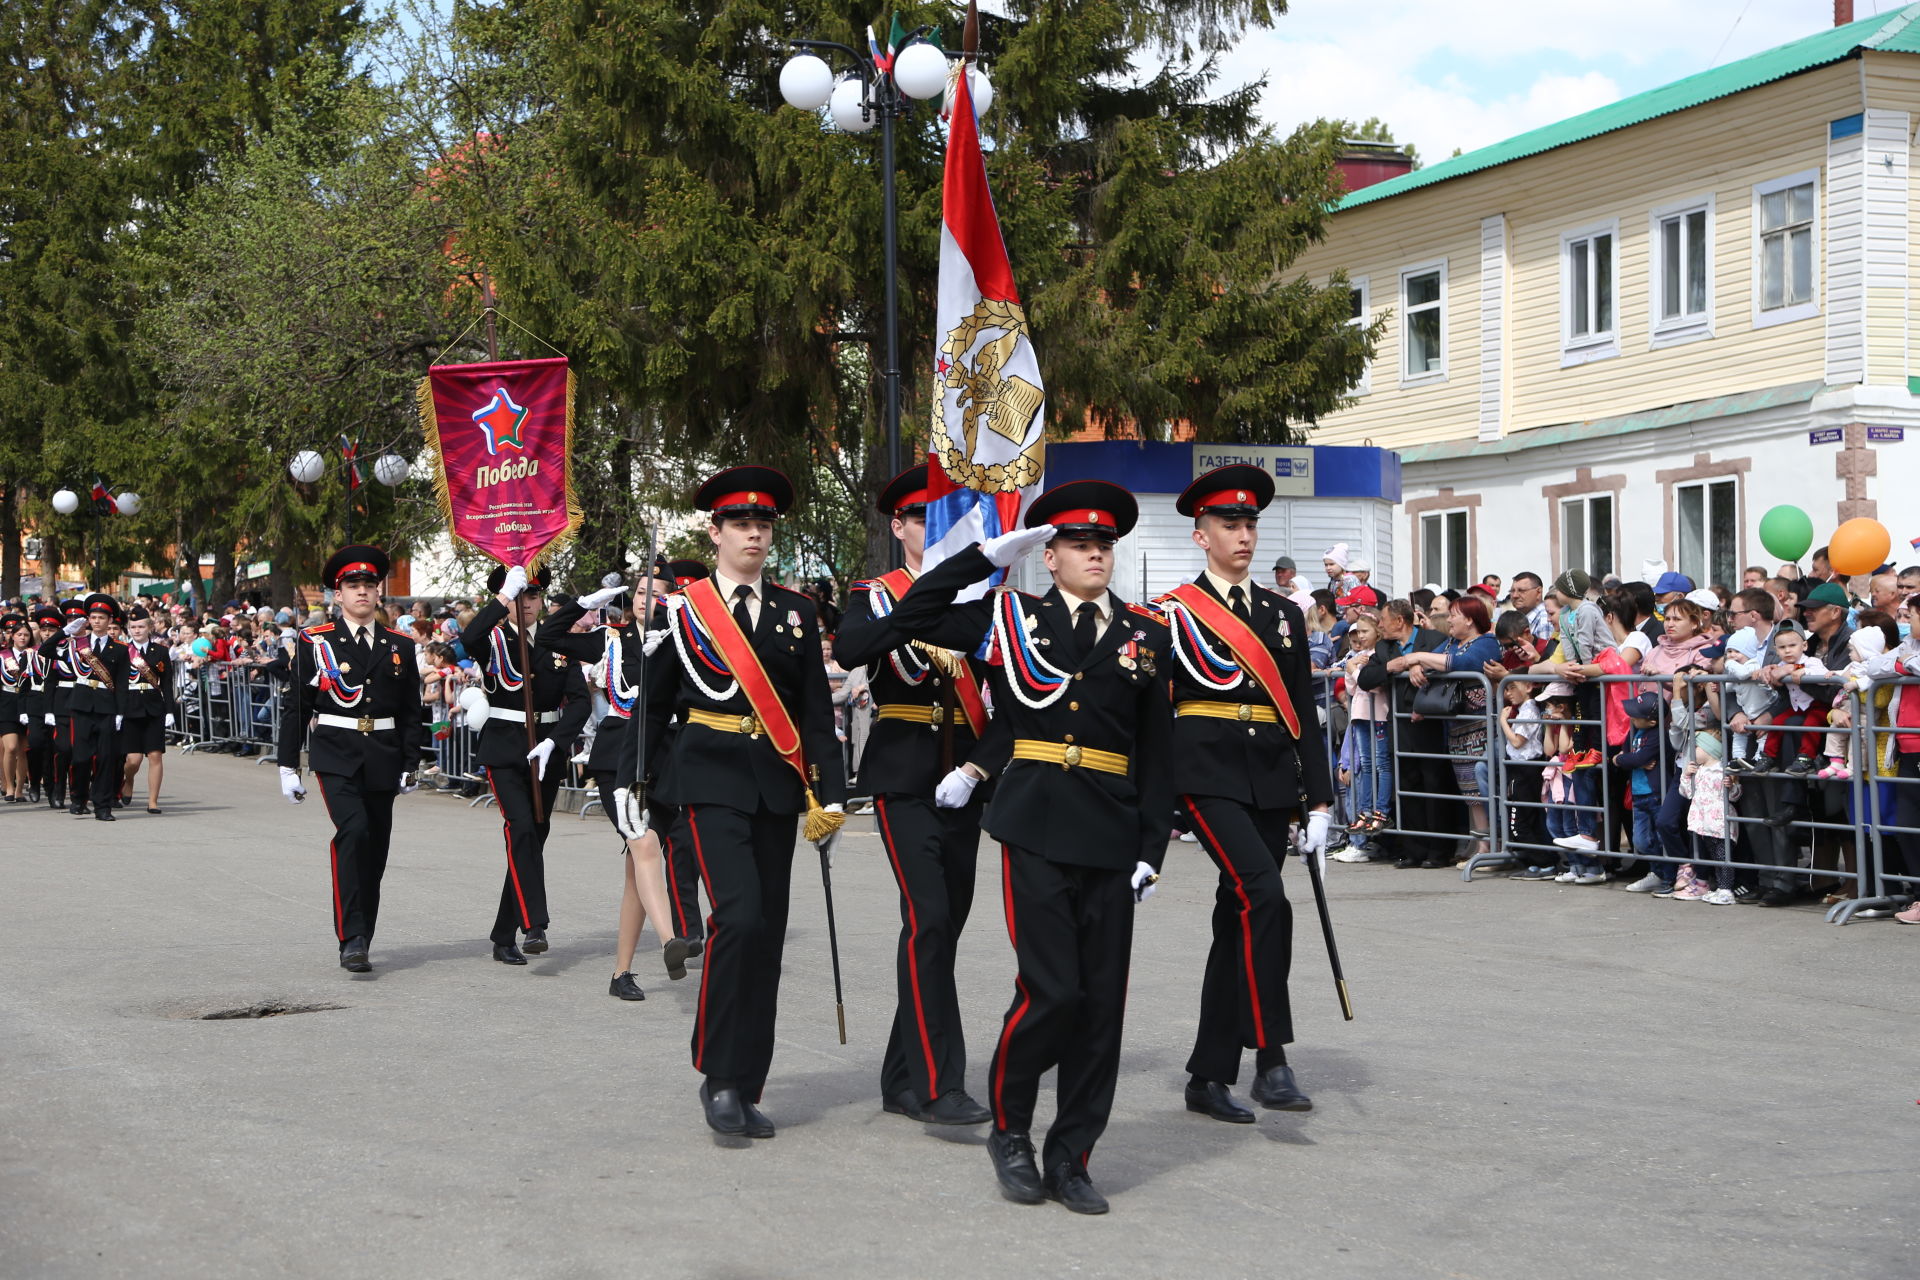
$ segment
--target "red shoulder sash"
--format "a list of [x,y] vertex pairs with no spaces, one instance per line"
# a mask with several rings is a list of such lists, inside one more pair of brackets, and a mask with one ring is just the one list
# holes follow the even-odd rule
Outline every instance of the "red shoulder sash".
[[718,650],[767,733],[770,742],[785,761],[794,768],[811,795],[810,781],[797,725],[779,697],[758,656],[722,598],[712,577],[691,582],[681,593]]
[[1190,610],[1198,620],[1226,644],[1243,670],[1271,696],[1282,720],[1297,740],[1301,733],[1300,724],[1289,694],[1271,654],[1255,635],[1250,626],[1196,583],[1186,583],[1166,594]]
[[[952,675],[956,696],[976,737],[984,735],[987,722],[987,711],[980,685],[964,654],[957,654],[957,671]],[[886,590],[895,603],[904,596],[914,580],[910,570],[899,568],[877,577],[874,582]]]

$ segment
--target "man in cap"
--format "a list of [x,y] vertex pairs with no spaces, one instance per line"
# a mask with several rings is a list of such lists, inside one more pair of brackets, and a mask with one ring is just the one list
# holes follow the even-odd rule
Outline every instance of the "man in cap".
[[[646,777],[640,777],[638,753],[630,744],[622,758],[617,798],[623,835],[637,840],[647,828],[639,787],[648,782],[651,796],[681,807],[682,822],[712,903],[691,1056],[694,1068],[706,1078],[698,1091],[708,1125],[722,1135],[771,1138],[775,1126],[758,1108],[773,1056],[778,991],[789,906],[796,827],[807,813],[809,839],[825,839],[843,820],[845,781],[814,603],[802,594],[780,587],[765,575],[776,520],[793,504],[793,488],[786,476],[771,468],[744,465],[723,471],[699,486],[694,505],[708,513],[717,569],[669,598],[668,638],[646,662]],[[629,683],[638,681],[640,652],[632,646],[624,657]],[[677,714],[683,724],[668,753],[663,751],[669,719]]]
[[[1109,1119],[1117,1074],[1135,905],[1153,892],[1175,814],[1165,627],[1156,614],[1127,604],[1110,588],[1115,543],[1138,522],[1135,497],[1115,484],[1088,480],[1061,484],[1041,495],[1028,510],[1025,527],[954,555],[920,578],[894,611],[900,633],[937,645],[970,649],[992,631],[994,715],[985,750],[963,768],[975,779],[999,773],[984,825],[1002,847],[1007,923],[1019,970],[990,1071],[994,1127],[987,1146],[1004,1196],[1024,1204],[1052,1197],[1077,1213],[1104,1213],[1108,1206],[1087,1175],[1088,1160]],[[955,603],[960,591],[1005,569],[1042,541],[1055,586],[1042,597],[997,590],[983,600]],[[1037,1168],[1030,1132],[1041,1075],[1057,1066],[1057,1112]]]
[[378,626],[377,611],[390,560],[382,548],[357,543],[337,550],[322,569],[322,582],[334,591],[341,618],[302,630],[280,725],[277,756],[282,794],[293,804],[305,799],[299,768],[304,747],[336,833],[331,843],[333,912],[342,968],[359,974],[370,971],[369,948],[375,930],[396,794],[414,790],[417,761],[426,737],[415,643],[410,636]]
[[1272,569],[1276,592],[1281,595],[1290,597],[1299,587],[1296,562],[1290,557],[1284,555],[1277,558]]
[[565,653],[543,646],[530,636],[523,649],[520,630],[536,627],[549,579],[545,568],[530,576],[523,566],[495,566],[486,583],[493,597],[466,625],[460,641],[481,675],[478,691],[488,708],[481,716],[471,696],[463,695],[470,725],[479,722],[474,756],[484,768],[503,823],[507,861],[491,938],[494,960],[519,967],[527,964],[526,954],[542,954],[550,948],[545,932],[550,923],[544,877],[544,846],[551,827],[553,806],[573,743],[584,726],[592,706],[580,669]]
[[116,743],[128,705],[130,672],[127,647],[110,634],[122,611],[111,595],[96,592],[85,599],[84,633],[68,622],[69,637],[64,646],[75,674],[68,698],[70,756],[69,813],[85,815],[90,800],[95,820],[111,822],[121,776],[121,751]]
[[1694,584],[1690,578],[1680,572],[1668,571],[1661,575],[1653,585],[1653,590],[1657,612],[1664,620],[1664,611],[1667,605],[1684,598],[1695,589]]
[[175,724],[172,654],[166,643],[152,639],[150,614],[137,605],[128,614],[129,697],[121,747],[125,760],[118,790],[129,800],[143,759],[148,766],[146,813],[158,816],[166,731]]
[[[864,761],[863,778],[874,797],[878,829],[901,895],[902,926],[896,960],[897,1009],[881,1069],[883,1109],[927,1123],[958,1126],[986,1123],[993,1115],[965,1091],[965,1044],[954,971],[957,943],[972,905],[981,808],[971,777],[958,769],[974,751],[987,719],[979,682],[964,653],[917,644],[895,624],[892,612],[920,572],[924,550],[928,468],[921,463],[888,483],[877,504],[902,548],[905,567],[856,584],[833,647],[836,660],[847,669],[866,665],[877,710]],[[938,795],[961,802],[941,808]]]
[[1257,547],[1259,514],[1274,497],[1273,477],[1261,467],[1231,464],[1196,479],[1177,499],[1176,511],[1194,520],[1193,540],[1206,556],[1202,575],[1161,598],[1175,661],[1166,664],[1174,692],[1172,779],[1201,845],[1219,870],[1210,951],[1202,985],[1200,1018],[1184,1096],[1188,1110],[1231,1123],[1253,1123],[1256,1115],[1232,1097],[1244,1047],[1255,1050],[1254,1100],[1269,1109],[1308,1111],[1312,1103],[1297,1086],[1283,1048],[1293,1037],[1288,989],[1293,915],[1281,882],[1294,822],[1301,824],[1300,855],[1324,862],[1333,792],[1324,742],[1316,719],[1305,618],[1295,604],[1253,583],[1250,568]]

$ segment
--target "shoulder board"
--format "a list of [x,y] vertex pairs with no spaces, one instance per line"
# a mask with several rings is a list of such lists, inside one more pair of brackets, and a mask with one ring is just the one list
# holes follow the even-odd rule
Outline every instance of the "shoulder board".
[[1146,617],[1158,622],[1163,620],[1161,612],[1155,608],[1137,603],[1129,602],[1126,609],[1137,615]]
[[857,581],[851,584],[849,590],[854,591],[870,591],[880,585],[879,578],[871,578]]
[[405,640],[413,641],[414,637],[408,632],[386,626],[385,630],[392,635]]
[[812,599],[804,594],[777,584],[768,583],[766,592],[767,598],[771,599],[778,595],[794,598],[812,604]]
[[302,629],[301,634],[311,637],[326,633],[334,629],[335,623],[329,622]]

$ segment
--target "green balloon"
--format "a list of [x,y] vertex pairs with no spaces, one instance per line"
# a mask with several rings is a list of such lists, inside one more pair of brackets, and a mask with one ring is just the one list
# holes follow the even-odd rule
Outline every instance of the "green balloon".
[[1783,561],[1797,562],[1811,547],[1814,536],[1813,522],[1806,512],[1795,506],[1783,504],[1768,510],[1760,520],[1759,534],[1763,547],[1772,555]]

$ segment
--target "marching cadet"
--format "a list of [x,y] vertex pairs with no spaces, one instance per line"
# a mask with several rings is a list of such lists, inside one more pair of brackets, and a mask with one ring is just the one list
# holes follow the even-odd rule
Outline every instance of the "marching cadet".
[[[1029,508],[1025,530],[1006,533],[947,559],[918,579],[893,612],[899,631],[937,645],[970,648],[992,630],[994,716],[980,756],[960,768],[963,778],[975,783],[1004,763],[983,825],[1002,844],[1007,927],[1018,960],[1015,990],[990,1067],[994,1128],[987,1145],[1004,1196],[1022,1204],[1053,1197],[1075,1213],[1104,1214],[1109,1206],[1088,1178],[1088,1159],[1110,1116],[1117,1074],[1135,905],[1153,893],[1174,813],[1167,678],[1159,667],[1168,639],[1158,617],[1125,602],[1110,588],[1115,542],[1135,526],[1139,509],[1131,493],[1103,481],[1075,481],[1044,492]],[[1002,589],[979,601],[955,604],[959,591],[1009,566],[1041,541],[1055,586],[1042,598]],[[1045,1141],[1041,1177],[1029,1132],[1042,1074],[1057,1065],[1057,1115]]]
[[57,785],[64,792],[64,785],[56,783],[54,773],[55,718],[52,711],[56,686],[53,664],[45,655],[41,647],[60,635],[62,622],[60,610],[52,604],[41,604],[33,610],[33,646],[27,653],[27,680],[22,692],[21,710],[27,717],[28,800],[36,804],[45,795],[55,809],[64,806],[51,803]]
[[9,612],[0,616],[0,801],[10,804],[25,801],[28,771],[26,748],[29,719],[24,707],[30,672],[31,628],[25,615]]
[[[591,711],[590,696],[578,666],[563,653],[542,645],[530,636],[541,611],[549,575],[544,568],[531,577],[522,566],[496,566],[486,584],[495,597],[473,617],[461,634],[462,645],[482,674],[479,692],[488,708],[463,693],[470,727],[477,725],[476,759],[483,765],[503,822],[507,864],[491,937],[493,959],[513,966],[527,965],[526,954],[541,954],[550,949],[546,933],[550,922],[544,876],[544,848],[567,758]],[[524,689],[530,679],[536,728],[529,733]],[[520,628],[529,629],[525,671],[521,670]]]
[[[66,642],[87,625],[85,604],[77,599],[68,599],[59,606],[60,619],[42,641],[40,653],[50,666],[51,694],[43,722],[52,731],[47,793],[50,808],[67,809],[73,772],[74,726],[72,716],[73,695],[78,677],[77,654]],[[72,798],[79,808],[69,810],[77,815],[85,813],[84,792],[76,792]]]
[[125,756],[124,774],[120,786],[124,804],[130,799],[142,760],[148,765],[146,813],[158,816],[166,731],[175,725],[175,695],[170,651],[164,642],[152,640],[150,615],[137,605],[128,612],[128,653],[131,670],[129,701],[121,746]]
[[85,599],[84,633],[67,624],[70,634],[63,647],[76,674],[69,695],[71,772],[69,813],[84,816],[90,800],[96,821],[113,821],[121,774],[121,751],[117,742],[129,701],[130,668],[127,647],[109,633],[122,611],[111,595],[95,592]]
[[1187,1066],[1186,1108],[1228,1123],[1254,1123],[1256,1116],[1232,1097],[1243,1047],[1256,1051],[1252,1098],[1267,1109],[1310,1111],[1311,1101],[1297,1086],[1282,1047],[1293,1039],[1288,983],[1292,945],[1292,910],[1280,882],[1294,821],[1301,824],[1300,856],[1324,858],[1333,789],[1313,696],[1305,621],[1297,605],[1252,580],[1259,514],[1274,498],[1274,481],[1262,468],[1237,464],[1209,471],[1182,492],[1175,509],[1194,520],[1193,539],[1207,557],[1203,574],[1158,600],[1169,627],[1174,661],[1167,664],[1174,695],[1172,782],[1200,844],[1220,871],[1197,1035]]
[[[636,731],[634,713],[638,687],[629,683],[623,657],[628,646],[646,644],[644,620],[671,587],[666,563],[661,560],[639,585],[631,613],[623,623],[574,632],[573,627],[590,612],[606,606],[628,589],[617,585],[557,604],[537,632],[539,644],[588,665],[589,674],[605,695],[608,710],[597,726],[587,760],[587,772],[596,784],[604,813],[619,831],[619,815],[614,793],[623,738],[631,738]],[[687,959],[701,949],[674,928],[663,868],[663,841],[669,838],[677,816],[669,807],[650,797],[648,829],[639,840],[623,840],[625,876],[617,939],[616,968],[609,994],[624,1000],[643,1000],[644,992],[630,971],[642,927],[650,917],[663,944],[663,960],[670,979],[685,978]]]
[[876,822],[901,894],[902,927],[897,954],[897,1008],[881,1071],[883,1109],[934,1125],[970,1125],[988,1122],[993,1115],[965,1091],[965,1044],[954,972],[957,942],[972,905],[982,802],[964,780],[948,784],[967,798],[954,808],[936,806],[936,787],[970,756],[987,722],[981,688],[965,656],[915,643],[890,616],[919,573],[924,549],[928,470],[924,463],[897,476],[880,495],[877,505],[902,545],[905,567],[855,585],[834,643],[834,657],[846,669],[866,665],[877,710],[862,774],[875,800]]
[[[623,752],[618,800],[624,834],[633,840],[646,829],[637,787],[651,781],[650,794],[676,806],[712,905],[691,1054],[707,1124],[721,1134],[771,1139],[775,1126],[758,1108],[771,1064],[796,830],[804,812],[808,839],[823,840],[843,822],[844,776],[813,601],[768,581],[764,573],[776,520],[793,504],[793,488],[786,476],[768,467],[744,466],[723,471],[699,486],[694,505],[710,513],[709,534],[716,548],[716,570],[668,597],[668,637],[647,661],[645,779],[635,749]],[[661,750],[670,716],[683,722],[667,759]],[[640,653],[631,645],[623,659],[637,681]]]
[[334,591],[341,619],[301,630],[276,747],[282,793],[293,804],[305,801],[299,768],[303,745],[335,830],[331,848],[333,914],[342,967],[357,974],[370,971],[369,949],[377,921],[382,879],[387,865],[395,795],[415,790],[415,767],[426,736],[415,644],[411,636],[379,626],[376,615],[390,559],[380,547],[354,543],[338,550],[323,567],[322,582]]

